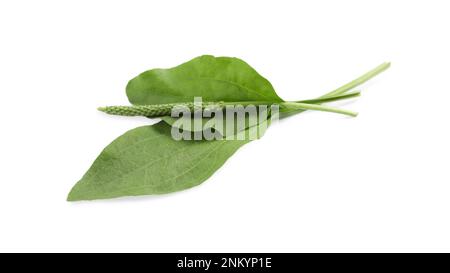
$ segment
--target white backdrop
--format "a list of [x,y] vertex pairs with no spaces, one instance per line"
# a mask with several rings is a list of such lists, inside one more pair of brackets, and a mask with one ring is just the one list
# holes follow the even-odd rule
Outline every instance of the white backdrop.
[[[148,251],[152,252],[203,251],[345,252],[350,251],[450,251],[450,188],[449,161],[450,37],[448,33],[450,5],[448,1],[103,1],[18,1],[0,2],[0,117],[2,124],[0,139],[0,251]],[[125,118],[108,116],[97,111],[96,106],[128,103],[125,94],[125,86],[128,80],[145,70],[157,67],[172,67],[202,54],[241,57],[272,82],[279,95],[287,100],[312,98],[331,90],[385,61],[392,61],[392,68],[361,88],[364,96],[344,107],[361,112],[356,119],[328,113],[308,112],[283,121],[271,127],[263,138],[243,147],[212,177],[199,187],[170,195],[72,203],[64,201],[68,192],[109,142],[127,130],[149,123],[145,118]]]

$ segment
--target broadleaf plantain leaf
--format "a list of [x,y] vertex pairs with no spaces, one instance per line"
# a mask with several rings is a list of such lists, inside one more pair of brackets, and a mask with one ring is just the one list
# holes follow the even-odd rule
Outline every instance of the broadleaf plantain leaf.
[[[185,102],[192,102],[195,97],[201,97],[203,101],[211,101],[215,102],[220,101],[230,102],[249,101],[267,101],[272,103],[283,101],[276,93],[270,82],[261,75],[244,61],[237,58],[229,57],[216,57],[209,55],[203,55],[173,68],[165,69],[154,69],[146,71],[129,81],[126,90],[129,101],[133,104],[140,105]],[[161,119],[172,126],[177,119],[168,116]],[[206,124],[211,118],[202,118],[202,124]],[[225,131],[220,128],[215,128],[225,136]],[[182,128],[189,131],[195,131],[194,128]]]
[[68,196],[68,201],[89,200],[141,195],[162,194],[183,190],[198,185],[203,182],[222,166],[229,157],[239,148],[250,141],[248,140],[187,141],[183,140],[179,141],[174,140],[171,135],[171,127],[162,121],[154,125],[139,127],[131,130],[116,139],[104,149],[84,176],[72,189]]
[[129,101],[133,104],[143,105],[144,104],[156,104],[186,102],[192,102],[195,97],[201,97],[205,101],[260,101],[279,102],[283,101],[276,93],[269,81],[264,78],[245,62],[237,58],[227,57],[216,57],[208,55],[203,55],[173,68],[165,69],[154,69],[146,71],[129,81],[126,90]]

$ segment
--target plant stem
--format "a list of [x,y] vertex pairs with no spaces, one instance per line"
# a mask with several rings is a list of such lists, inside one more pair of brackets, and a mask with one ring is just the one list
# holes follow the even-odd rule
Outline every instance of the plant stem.
[[[325,98],[321,98],[306,100],[292,101],[292,103],[305,103],[312,104],[330,102],[348,99],[360,96],[361,92],[359,91],[355,91],[349,93],[337,95],[330,96]],[[257,101],[241,101],[239,102],[217,102],[217,104],[234,106],[237,105],[247,106],[248,105],[263,105],[282,104],[282,102],[278,103],[277,102]],[[210,104],[214,104],[215,103],[205,102]]]
[[344,94],[327,97],[315,99],[307,100],[303,100],[297,101],[295,102],[312,104],[317,104],[335,101],[353,98],[355,97],[359,97],[361,94],[361,92],[359,91],[356,91],[347,93]]
[[[380,65],[354,80],[316,99],[291,102],[278,102],[256,101],[226,102],[203,102],[202,106],[203,110],[209,107],[217,108],[223,108],[227,106],[231,106],[240,105],[244,106],[253,105],[268,105],[279,104],[281,107],[282,117],[285,117],[302,112],[306,110],[313,110],[330,112],[348,115],[351,116],[357,116],[357,113],[347,110],[321,105],[322,103],[334,101],[356,97],[360,95],[359,91],[348,93],[346,92],[374,77],[390,67],[390,63],[387,62]],[[192,110],[195,110],[195,106],[192,102],[185,103],[178,103],[151,105],[129,106],[117,106],[99,107],[98,110],[114,115],[137,116],[157,117],[170,115],[172,108],[176,106],[185,106]]]
[[362,84],[384,71],[390,67],[390,63],[389,62],[385,62],[368,72],[354,80],[330,92],[320,97],[320,98],[324,98],[328,97],[342,94],[356,87],[357,86]]
[[287,102],[283,103],[280,103],[281,107],[286,107],[287,109],[298,110],[312,110],[330,112],[342,114],[347,115],[354,117],[355,117],[359,114],[358,113],[351,111],[343,109],[316,104],[312,104],[296,102]]
[[[354,88],[362,84],[384,71],[390,67],[390,62],[385,62],[354,80],[338,88],[319,97],[318,99],[325,99],[341,95]],[[281,118],[285,118],[305,111],[300,109],[298,110],[287,110],[283,111],[280,115]]]
[[[175,107],[185,107],[191,112],[196,110],[197,106],[192,103],[172,103],[170,104],[144,105],[128,106],[115,106],[99,107],[98,110],[112,115],[131,116],[139,116],[154,117],[169,116]],[[201,110],[215,110],[219,109],[222,110],[228,106],[235,106],[240,105],[244,106],[253,105],[257,106],[260,105],[279,105],[281,109],[296,110],[313,110],[331,112],[353,116],[357,115],[355,112],[317,104],[312,104],[300,102],[282,102],[278,103],[262,102],[255,101],[251,102],[243,101],[245,102],[204,102],[201,106]]]

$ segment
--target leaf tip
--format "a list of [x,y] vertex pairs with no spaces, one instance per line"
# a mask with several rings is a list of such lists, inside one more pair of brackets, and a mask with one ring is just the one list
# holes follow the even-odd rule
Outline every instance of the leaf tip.
[[83,184],[79,182],[73,186],[68,195],[66,201],[70,202],[75,201],[77,201],[86,200],[86,196],[87,195],[83,194]]
[[74,194],[74,192],[73,187],[72,189],[69,193],[67,197],[66,201],[70,202],[75,201],[77,201],[82,200],[75,195],[77,194]]

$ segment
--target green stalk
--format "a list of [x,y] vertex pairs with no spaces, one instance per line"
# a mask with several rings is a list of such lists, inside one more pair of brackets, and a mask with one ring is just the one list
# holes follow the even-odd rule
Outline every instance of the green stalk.
[[[192,103],[181,103],[177,104],[174,103],[170,104],[147,105],[125,106],[115,106],[99,107],[98,110],[112,115],[131,116],[140,116],[153,117],[170,116],[173,108],[176,107],[185,107],[191,111],[195,111],[197,106]],[[235,106],[240,105],[244,106],[253,105],[279,105],[281,109],[296,110],[311,110],[331,112],[353,116],[357,115],[355,112],[322,105],[299,102],[282,102],[278,103],[260,102],[249,102],[245,101],[243,102],[206,102],[201,105],[201,110],[206,110],[223,109],[228,106]]]
[[[190,102],[188,103],[175,103],[151,105],[120,106],[113,106],[99,107],[98,110],[112,115],[131,116],[138,116],[157,117],[170,115],[173,108],[177,106],[183,106],[188,108],[192,111],[194,111],[194,103]],[[352,98],[360,95],[360,91],[355,91],[355,92],[318,99],[290,102],[289,107],[283,107],[286,108],[304,111],[308,109],[315,110],[320,110],[319,107],[315,107],[318,109],[312,109],[312,106],[307,106],[309,105],[334,101]],[[284,102],[278,103],[272,103],[265,101],[243,101],[239,102],[202,102],[202,109],[210,108],[222,108],[228,106],[233,106],[240,105],[244,106],[253,105],[265,105],[280,104],[282,107],[285,103]],[[336,112],[340,113],[341,111],[335,111],[323,110],[321,111]],[[299,107],[303,104],[304,107]],[[328,109],[332,109],[329,106]],[[344,111],[347,113],[350,111]]]
[[[293,102],[302,103],[306,103],[310,104],[323,103],[336,101],[358,97],[362,94],[359,90],[343,94],[335,95],[326,97],[307,100],[303,100],[295,101]],[[277,103],[272,103],[265,101],[241,101],[239,102],[223,102],[224,105],[240,105],[244,106],[249,105],[268,105],[275,104]]]
[[354,80],[330,92],[320,97],[320,98],[324,98],[328,97],[342,94],[364,83],[377,75],[381,73],[390,67],[390,63],[389,62],[385,62],[368,72]]
[[[385,62],[354,80],[326,94],[321,96],[316,99],[326,99],[342,95],[348,91],[362,84],[381,73],[390,67],[390,62]],[[280,112],[280,118],[285,118],[305,111],[300,109],[298,110],[288,110],[290,109]],[[317,102],[320,103],[322,102]]]
[[359,96],[361,92],[354,92],[349,94],[330,97],[321,99],[311,100],[313,103],[308,103],[308,100],[303,101],[287,102],[271,103],[258,101],[228,102],[222,104],[225,106],[233,106],[240,105],[244,106],[251,105],[279,105],[281,109],[296,110],[312,110],[330,112],[342,114],[351,116],[356,117],[358,113],[347,110],[337,108],[333,107],[325,106],[319,104],[315,104],[314,105],[314,101],[321,102],[326,102],[339,100]]
[[343,109],[316,104],[312,104],[296,102],[287,102],[283,103],[280,103],[281,107],[285,107],[290,110],[312,110],[330,112],[347,115],[350,116],[355,117],[359,114],[358,113]]
[[[324,111],[342,114],[352,116],[357,116],[357,113],[347,110],[321,105],[323,103],[356,97],[360,95],[359,91],[348,93],[346,92],[376,76],[390,67],[390,63],[387,62],[380,65],[354,80],[316,99],[291,102],[282,102],[252,101],[230,102],[203,102],[202,109],[223,108],[227,106],[242,105],[242,106],[253,105],[266,105],[279,104],[281,107],[282,118],[308,110]],[[185,106],[191,110],[195,110],[195,104],[191,103],[176,103],[152,105],[124,106],[115,106],[99,107],[98,110],[114,115],[133,116],[162,117],[170,115],[172,108],[176,106]]]
[[308,100],[303,100],[297,101],[295,102],[303,103],[314,104],[318,104],[323,103],[330,102],[358,97],[362,94],[361,93],[360,91],[353,91],[355,92],[344,93],[346,94],[332,96],[328,97],[321,98]]

